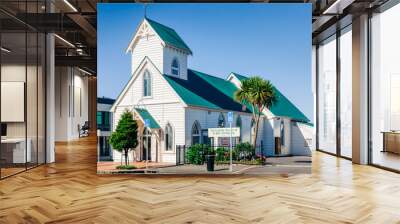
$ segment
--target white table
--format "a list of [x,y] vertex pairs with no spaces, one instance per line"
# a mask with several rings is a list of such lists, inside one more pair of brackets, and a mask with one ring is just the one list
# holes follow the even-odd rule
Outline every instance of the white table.
[[31,139],[28,138],[27,141],[28,145],[27,143],[26,152],[25,149],[25,144],[26,146],[25,138],[4,138],[6,139],[1,139],[1,144],[14,145],[13,150],[13,163],[20,163],[31,162]]

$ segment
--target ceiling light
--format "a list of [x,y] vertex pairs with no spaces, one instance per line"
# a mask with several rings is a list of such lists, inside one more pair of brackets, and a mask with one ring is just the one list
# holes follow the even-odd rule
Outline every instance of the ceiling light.
[[12,51],[4,47],[1,47],[1,49],[0,47],[1,51],[3,51],[7,53],[10,53]]
[[93,75],[89,72],[85,70],[78,67],[78,70],[90,76],[91,76]]
[[64,3],[68,5],[74,12],[78,12],[78,11],[68,0],[64,0]]
[[356,0],[336,0],[333,4],[328,7],[322,14],[326,15],[329,14],[342,14],[344,9],[346,8],[354,2]]
[[75,48],[75,45],[68,41],[62,37],[56,34],[53,35],[58,38],[58,39],[62,41],[68,45],[73,48]]

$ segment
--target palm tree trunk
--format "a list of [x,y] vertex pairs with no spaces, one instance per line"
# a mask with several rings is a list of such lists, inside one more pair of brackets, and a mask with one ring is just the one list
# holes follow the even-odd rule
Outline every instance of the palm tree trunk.
[[258,132],[259,123],[260,115],[257,115],[256,117],[255,132],[254,142],[253,145],[255,149],[256,147]]

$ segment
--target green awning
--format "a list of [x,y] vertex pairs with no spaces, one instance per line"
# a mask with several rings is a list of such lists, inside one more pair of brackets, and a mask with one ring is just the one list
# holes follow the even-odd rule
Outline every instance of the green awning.
[[147,119],[150,121],[150,125],[149,128],[154,129],[160,129],[160,127],[158,123],[156,121],[146,109],[140,108],[135,108],[135,110],[139,115],[142,118],[143,122]]

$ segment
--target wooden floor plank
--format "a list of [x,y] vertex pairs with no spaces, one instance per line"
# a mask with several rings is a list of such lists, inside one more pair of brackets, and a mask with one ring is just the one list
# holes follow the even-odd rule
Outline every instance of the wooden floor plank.
[[42,166],[0,181],[0,223],[172,223],[400,223],[400,175],[368,166],[355,165],[348,161],[318,152],[313,154],[312,174],[286,176],[282,175],[225,177],[220,178],[191,176],[187,177],[150,177],[126,175],[110,176],[96,175],[96,138],[91,137],[68,143],[56,144],[56,163]]

